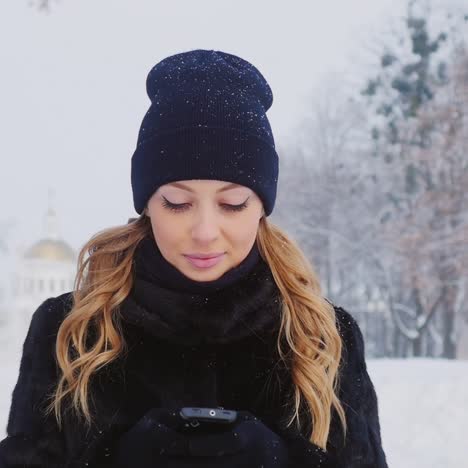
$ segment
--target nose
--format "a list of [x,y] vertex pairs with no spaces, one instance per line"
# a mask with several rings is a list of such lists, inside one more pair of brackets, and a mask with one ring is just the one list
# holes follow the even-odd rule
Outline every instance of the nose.
[[218,216],[213,210],[209,209],[201,209],[197,211],[194,217],[194,223],[192,229],[192,239],[197,242],[201,244],[207,244],[211,243],[219,237],[220,228]]

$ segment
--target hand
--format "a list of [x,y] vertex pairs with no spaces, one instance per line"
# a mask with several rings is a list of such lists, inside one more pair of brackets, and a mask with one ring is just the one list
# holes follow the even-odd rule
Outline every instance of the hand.
[[132,428],[121,437],[114,459],[114,467],[119,468],[127,468],[131,467],[186,468],[197,466],[208,468],[222,467],[227,468],[256,466],[286,468],[288,459],[286,445],[282,439],[251,413],[244,411],[238,411],[238,417],[234,424],[217,428],[209,433],[200,433],[184,434],[180,432],[181,420],[177,411],[155,408],[146,413]]

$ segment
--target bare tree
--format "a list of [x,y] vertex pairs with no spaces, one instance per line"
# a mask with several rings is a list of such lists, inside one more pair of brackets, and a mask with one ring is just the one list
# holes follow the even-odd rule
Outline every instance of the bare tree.
[[[379,233],[380,240],[386,251],[392,252],[390,268],[394,271],[396,287],[392,311],[395,322],[404,340],[396,340],[395,344],[404,354],[456,356],[455,324],[460,302],[458,298],[465,295],[463,279],[466,275],[467,229],[466,205],[467,167],[465,151],[467,139],[466,113],[468,109],[466,97],[466,49],[463,38],[456,29],[451,29],[451,48],[441,49],[441,44],[447,42],[447,34],[439,33],[434,40],[428,34],[426,16],[408,16],[407,21],[413,53],[420,58],[404,62],[395,54],[386,50],[382,57],[382,73],[369,82],[366,92],[381,118],[380,125],[371,120],[376,157],[389,163],[376,165],[378,181],[388,198],[388,217]],[[406,351],[405,344],[408,340],[412,347]],[[419,2],[409,2],[411,6]]]

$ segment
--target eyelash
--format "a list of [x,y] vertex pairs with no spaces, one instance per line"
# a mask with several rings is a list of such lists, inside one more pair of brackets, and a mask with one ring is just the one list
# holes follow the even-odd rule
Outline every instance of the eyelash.
[[[190,205],[188,203],[180,204],[173,204],[163,197],[161,197],[165,200],[163,202],[163,206],[170,210],[178,212],[185,211],[186,207],[186,205]],[[241,211],[247,207],[247,201],[239,205],[222,204],[223,208],[224,206],[227,211],[233,212],[237,212]]]

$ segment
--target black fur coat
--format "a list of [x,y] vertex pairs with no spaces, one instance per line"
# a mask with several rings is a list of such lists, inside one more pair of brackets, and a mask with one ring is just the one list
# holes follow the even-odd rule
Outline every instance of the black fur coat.
[[[348,431],[344,444],[339,418],[334,411],[326,453],[307,439],[312,425],[304,409],[305,426],[299,431],[285,425],[292,407],[292,385],[287,365],[278,359],[276,344],[280,313],[280,297],[268,268],[261,262],[254,272],[235,286],[206,296],[174,291],[137,279],[131,293],[119,308],[123,334],[128,347],[119,359],[99,371],[91,380],[93,424],[87,431],[66,412],[63,431],[59,432],[54,417],[42,415],[45,396],[53,387],[57,377],[57,365],[54,358],[56,333],[61,322],[72,306],[72,294],[68,293],[48,299],[34,312],[24,344],[18,380],[13,393],[6,437],[0,444],[0,467],[86,467],[90,468],[165,467],[307,467],[386,468],[387,464],[381,441],[376,392],[366,370],[363,338],[357,323],[347,311],[335,305],[336,319],[344,345],[339,394],[347,416]],[[238,410],[239,418],[234,427],[215,429],[202,434],[181,434],[176,410],[182,406],[212,407]]]

